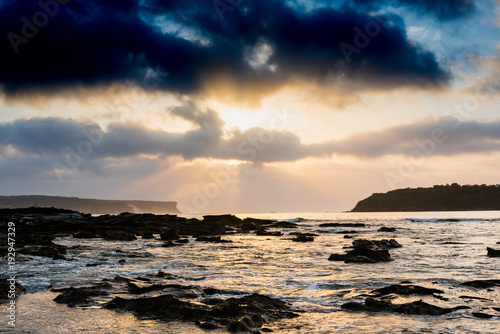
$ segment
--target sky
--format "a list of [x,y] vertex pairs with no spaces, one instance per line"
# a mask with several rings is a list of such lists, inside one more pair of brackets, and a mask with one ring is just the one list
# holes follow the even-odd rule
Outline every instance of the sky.
[[500,0],[344,0],[340,1],[282,0],[122,0],[4,0],[0,4],[0,195],[51,195],[89,198],[176,201],[180,210],[187,213],[226,212],[332,212],[350,210],[360,200],[376,192],[409,187],[426,187],[438,184],[500,184]]

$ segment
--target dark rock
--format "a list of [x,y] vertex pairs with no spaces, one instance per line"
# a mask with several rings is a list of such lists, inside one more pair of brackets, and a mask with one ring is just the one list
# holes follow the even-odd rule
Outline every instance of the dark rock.
[[429,304],[422,301],[418,301],[402,304],[393,304],[389,301],[367,297],[365,303],[349,302],[342,305],[341,308],[347,310],[358,311],[381,312],[399,313],[411,315],[440,315],[447,314],[459,309],[467,308],[469,307],[462,306],[451,308],[445,308]]
[[150,231],[145,231],[142,235],[142,239],[154,239],[154,236],[152,232]]
[[244,232],[252,231],[256,231],[262,228],[261,227],[261,226],[252,222],[247,222],[249,221],[242,223],[241,230]]
[[345,230],[347,231],[342,231],[336,232],[339,234],[354,234],[358,233],[358,231],[352,230]]
[[105,240],[114,241],[132,241],[137,239],[135,235],[132,233],[120,231],[107,231],[109,232],[104,232],[103,231],[102,236]]
[[419,286],[413,285],[401,285],[397,284],[386,287],[373,290],[370,292],[380,296],[384,296],[390,294],[405,295],[403,296],[412,295],[432,295],[436,293],[440,294],[445,292],[444,291],[436,289],[427,288]]
[[393,261],[388,250],[389,248],[402,247],[395,239],[388,240],[384,239],[379,241],[375,240],[357,239],[352,242],[353,248],[344,255],[336,254],[332,254],[329,259],[331,261],[344,261],[347,263],[373,263],[387,261]]
[[382,261],[386,261],[384,260],[376,260],[367,256],[363,255],[349,255],[351,256],[347,256],[344,261],[346,263],[376,263]]
[[52,259],[55,260],[67,260],[65,256],[60,254],[55,255]]
[[293,237],[292,241],[297,242],[312,242],[314,241],[314,237],[306,235],[307,234],[301,234],[294,238]]
[[180,244],[184,244],[189,243],[189,240],[187,239],[178,239],[180,240],[176,240],[176,243]]
[[495,249],[488,247],[487,248],[487,253],[488,251],[487,255],[490,257],[500,257],[500,250]]
[[160,236],[161,240],[175,240],[180,239],[179,231],[177,229],[171,228],[173,229],[169,229],[161,233]]
[[490,299],[478,297],[472,296],[460,296],[457,298],[464,299],[471,299],[483,301],[491,301]]
[[274,231],[272,232],[261,229],[255,232],[255,234],[259,236],[282,236],[283,234],[282,232],[278,231]]
[[216,324],[212,322],[208,321],[203,321],[205,322],[198,322],[197,325],[199,328],[204,329],[210,330],[219,329],[220,327]]
[[298,226],[298,224],[292,222],[288,222],[284,221],[285,222],[277,222],[269,226],[269,227],[278,228],[297,228]]
[[75,238],[98,238],[99,236],[95,233],[91,231],[85,230],[84,230],[72,235]]
[[351,235],[344,235],[343,238],[347,239],[351,239],[354,237]]
[[100,296],[104,296],[108,295],[108,292],[102,290],[98,287],[85,287],[77,288],[72,287],[64,289],[53,289],[54,292],[64,292],[53,299],[58,303],[62,303],[66,304],[70,307],[80,306],[84,306],[88,305],[91,301],[92,297]]
[[347,257],[345,254],[331,254],[329,258],[327,259],[330,261],[345,261]]
[[230,240],[225,240],[221,239],[221,236],[200,236],[194,241],[199,241],[217,243],[232,243],[232,241]]
[[124,263],[125,265],[126,261],[125,259],[120,259],[118,262],[118,263],[123,265]]
[[90,263],[85,265],[87,267],[95,267],[100,265],[103,263]]
[[166,241],[168,242],[163,243],[161,247],[166,247],[166,248],[179,246],[179,244],[175,244],[171,241]]
[[362,223],[322,223],[324,224],[320,224],[319,227],[365,227],[366,225]]
[[479,280],[467,281],[460,284],[464,286],[468,286],[480,289],[490,288],[499,286],[500,288],[500,280],[497,280],[494,279],[490,280]]
[[62,255],[67,254],[66,248],[65,246],[52,244],[52,245],[47,246],[35,245],[31,245],[25,246],[17,252],[21,254],[36,256],[48,257],[52,257],[52,258],[58,255]]
[[241,321],[235,321],[231,323],[230,323],[228,327],[227,328],[228,332],[232,333],[243,332],[249,332],[250,330],[250,329],[246,324]]
[[380,232],[396,232],[396,228],[392,227],[386,227],[384,226],[380,228],[377,230]]
[[16,298],[17,297],[22,294],[26,292],[26,289],[14,280],[8,280],[7,278],[4,278],[0,279],[0,300],[3,299],[11,299],[10,297],[13,292]]
[[489,319],[493,317],[493,315],[488,314],[480,312],[473,312],[471,313],[474,317],[484,319]]

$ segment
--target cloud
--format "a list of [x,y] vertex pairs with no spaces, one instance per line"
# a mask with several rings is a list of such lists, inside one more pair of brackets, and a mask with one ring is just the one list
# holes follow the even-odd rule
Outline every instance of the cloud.
[[242,131],[238,129],[229,132],[224,130],[224,123],[214,110],[200,110],[194,103],[170,108],[171,115],[185,119],[192,123],[192,129],[183,133],[176,133],[148,128],[136,123],[114,123],[104,129],[94,122],[51,117],[19,119],[11,122],[0,123],[0,162],[6,168],[8,160],[19,164],[23,158],[39,161],[34,165],[43,172],[48,169],[87,170],[98,171],[102,168],[121,164],[125,161],[162,161],[169,158],[179,157],[185,160],[208,159],[236,160],[252,163],[292,162],[311,157],[350,156],[361,159],[373,159],[391,155],[412,156],[418,151],[425,155],[453,156],[462,154],[495,152],[500,150],[500,121],[485,122],[465,121],[452,117],[426,119],[417,122],[349,136],[343,139],[310,144],[304,144],[299,136],[291,132],[255,127]]
[[412,8],[424,14],[429,13],[434,15],[441,20],[450,20],[464,17],[474,12],[476,8],[475,0],[399,0],[388,2],[389,1],[373,0],[354,0],[351,2],[358,6],[362,6],[369,9],[377,9],[385,5],[391,5],[402,6]]
[[[101,0],[44,1],[58,6],[43,9],[36,1],[21,0],[6,2],[0,7],[0,35],[8,36],[0,41],[0,84],[8,95],[36,92],[49,93],[77,87],[91,87],[114,84],[132,84],[147,90],[161,90],[183,94],[198,93],[211,83],[228,76],[240,90],[265,86],[269,90],[275,90],[296,78],[320,83],[331,79],[343,81],[354,80],[373,86],[390,89],[403,86],[434,87],[446,84],[451,77],[437,62],[433,54],[408,41],[402,20],[396,17],[372,16],[366,13],[347,8],[340,9],[320,8],[310,12],[299,12],[286,5],[285,0],[257,0],[246,2],[224,13],[222,22],[212,2],[186,1],[144,1],[132,0],[116,2]],[[359,48],[357,28],[364,30],[367,26],[377,33]],[[345,52],[340,46],[343,42],[357,48],[350,56],[351,63],[346,61]],[[374,26],[380,24],[380,32]]]

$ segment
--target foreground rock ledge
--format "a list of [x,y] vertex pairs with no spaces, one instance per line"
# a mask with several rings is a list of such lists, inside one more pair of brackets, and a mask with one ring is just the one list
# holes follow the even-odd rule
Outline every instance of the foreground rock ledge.
[[[249,332],[260,333],[260,329],[268,331],[263,325],[282,319],[299,317],[297,313],[292,312],[289,304],[276,298],[258,294],[247,294],[243,292],[222,290],[211,288],[202,288],[198,286],[186,286],[167,282],[175,277],[164,274],[137,278],[116,277],[112,280],[104,280],[91,286],[81,287],[55,288],[52,292],[62,292],[54,300],[59,303],[64,303],[71,307],[80,306],[95,306],[100,305],[108,309],[119,311],[130,312],[140,318],[153,318],[163,321],[180,321],[193,322],[199,327],[205,329],[225,329],[231,332]],[[226,299],[210,297],[216,294],[221,294],[237,296]],[[125,297],[123,291],[129,291]]]

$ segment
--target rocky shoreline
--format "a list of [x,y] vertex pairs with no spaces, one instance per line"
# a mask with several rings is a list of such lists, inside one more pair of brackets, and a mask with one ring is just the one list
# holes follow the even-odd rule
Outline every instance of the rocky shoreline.
[[[55,238],[68,236],[77,239],[87,239],[100,238],[104,240],[132,241],[138,239],[159,239],[163,241],[162,247],[181,247],[191,242],[220,243],[232,244],[231,235],[250,234],[271,238],[283,238],[290,240],[290,244],[314,242],[317,233],[291,232],[287,233],[283,230],[300,230],[301,224],[294,222],[251,218],[241,219],[233,215],[206,215],[203,220],[185,218],[174,215],[161,215],[124,213],[117,215],[92,216],[69,210],[49,208],[0,209],[0,220],[3,232],[7,230],[7,222],[14,222],[17,228],[16,241],[16,252],[22,256],[40,256],[59,260],[72,261],[67,248],[54,242]],[[250,332],[257,333],[273,331],[267,325],[279,320],[298,317],[302,312],[279,298],[243,291],[228,291],[218,287],[172,284],[178,277],[161,271],[157,273],[134,278],[118,276],[98,281],[89,286],[53,287],[51,291],[59,293],[54,301],[73,307],[101,307],[122,312],[130,312],[138,317],[153,318],[163,321],[182,321],[191,322],[203,329],[224,329],[230,332]],[[424,287],[407,282],[375,289],[368,293],[352,291],[340,293],[337,297],[344,301],[340,310],[348,312],[378,312],[437,316],[459,311],[475,318],[500,318],[500,280],[467,281],[459,285],[442,288]],[[391,249],[405,247],[394,239],[371,240],[359,238],[352,241],[352,246],[348,246],[345,254],[332,254],[327,260],[348,263],[359,263],[368,266],[372,263],[394,261],[390,254]],[[364,227],[364,224],[340,223],[319,224],[320,228],[335,227]],[[0,283],[0,295],[4,301],[10,284],[4,278]],[[7,255],[6,235],[0,235],[0,252],[3,257]],[[378,232],[397,233],[396,229],[391,227],[381,227]],[[16,284],[16,296],[25,293],[25,288]],[[488,247],[488,256],[496,257],[498,250]],[[356,234],[356,230],[343,231],[350,237]],[[228,298],[220,298],[221,293]]]

